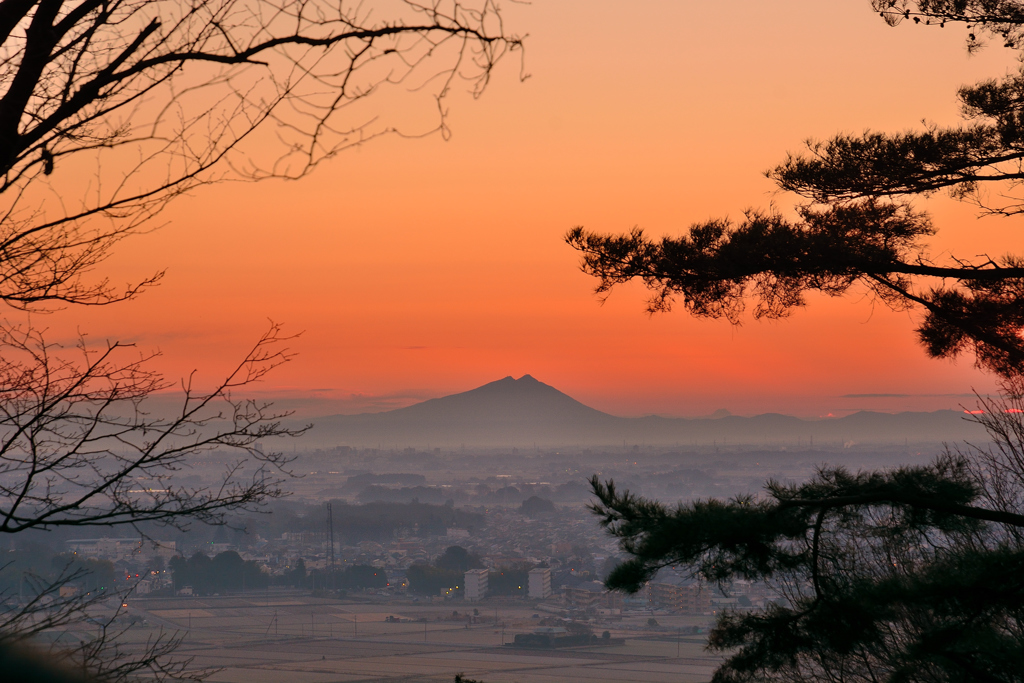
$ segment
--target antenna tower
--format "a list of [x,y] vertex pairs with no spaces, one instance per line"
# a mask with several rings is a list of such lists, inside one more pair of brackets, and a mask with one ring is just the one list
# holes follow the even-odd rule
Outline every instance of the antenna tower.
[[329,549],[329,564],[332,576],[332,586],[334,581],[333,576],[335,568],[335,549],[334,544],[333,521],[332,504],[328,501],[327,506],[330,548]]

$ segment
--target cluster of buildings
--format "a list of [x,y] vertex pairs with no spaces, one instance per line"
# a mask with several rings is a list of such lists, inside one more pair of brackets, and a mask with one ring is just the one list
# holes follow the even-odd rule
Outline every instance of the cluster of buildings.
[[66,542],[68,551],[84,558],[92,558],[117,562],[152,562],[158,557],[166,561],[177,554],[175,541],[158,541],[142,538],[113,538],[103,537],[97,538],[73,539]]
[[[254,534],[245,548],[225,543],[210,543],[182,549],[173,542],[157,543],[150,540],[106,538],[79,539],[68,542],[69,548],[80,556],[109,560],[128,574],[154,565],[161,570],[175,553],[189,556],[198,550],[212,556],[228,550],[237,551],[243,560],[254,561],[270,576],[281,575],[295,567],[300,557],[308,571],[327,570],[333,560],[335,567],[366,565],[387,571],[389,588],[376,591],[393,595],[400,594],[409,586],[404,572],[415,563],[430,563],[452,545],[462,546],[479,559],[484,568],[466,571],[463,586],[434,599],[461,598],[476,602],[489,597],[489,573],[506,567],[531,567],[524,597],[574,612],[616,614],[623,610],[650,609],[689,614],[711,614],[726,605],[741,607],[763,605],[768,593],[744,585],[737,594],[721,595],[706,586],[670,571],[662,571],[642,592],[632,596],[608,591],[600,580],[615,565],[615,541],[604,534],[586,510],[561,508],[552,514],[530,519],[510,508],[482,509],[487,523],[477,530],[450,528],[446,534],[420,537],[395,537],[384,542],[363,541],[353,545],[336,544],[332,552],[325,534],[306,532],[284,532],[279,539],[267,540]],[[172,580],[169,572],[157,571],[147,574],[136,591],[143,593],[168,586]]]
[[[490,571],[486,569],[472,569],[464,573],[464,599],[470,601],[480,601],[487,597]],[[552,587],[551,568],[534,568],[528,572],[528,585],[527,598],[535,600],[544,600],[552,596]]]
[[[142,538],[119,538],[101,537],[93,538],[72,539],[66,542],[67,551],[77,559],[86,560],[90,559],[108,561],[113,565],[115,576],[123,576],[127,584],[131,586],[136,594],[141,595],[169,586],[172,582],[171,574],[164,569],[167,562],[178,553],[175,541],[159,541]],[[62,597],[73,594],[74,586],[64,586],[62,590]]]

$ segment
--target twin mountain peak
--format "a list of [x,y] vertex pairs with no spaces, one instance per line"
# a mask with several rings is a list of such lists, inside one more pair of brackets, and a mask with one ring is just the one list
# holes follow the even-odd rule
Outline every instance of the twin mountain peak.
[[468,391],[385,412],[317,418],[309,437],[318,443],[361,447],[432,446],[470,445],[477,446],[591,446],[633,444],[699,445],[708,444],[811,444],[816,440],[821,445],[851,443],[933,443],[977,438],[985,433],[978,425],[963,419],[963,412],[950,410],[927,413],[888,413],[859,412],[840,419],[806,420],[774,413],[742,418],[720,410],[708,418],[618,417],[593,409],[527,374],[517,379],[509,376]]

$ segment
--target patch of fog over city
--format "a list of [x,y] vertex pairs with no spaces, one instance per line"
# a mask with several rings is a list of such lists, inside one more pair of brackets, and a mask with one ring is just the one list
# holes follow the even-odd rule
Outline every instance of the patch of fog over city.
[[[795,444],[671,446],[628,444],[602,448],[347,447],[295,449],[285,497],[271,501],[261,513],[235,515],[228,526],[193,525],[186,533],[142,524],[139,533],[77,530],[34,535],[16,554],[22,565],[53,563],[60,552],[87,564],[98,578],[80,589],[97,590],[96,580],[137,586],[120,616],[137,639],[162,629],[187,633],[180,655],[199,655],[195,665],[224,667],[223,680],[245,680],[253,667],[296,672],[314,660],[324,673],[358,673],[379,677],[392,670],[450,679],[461,671],[485,681],[503,667],[479,661],[480,654],[510,653],[504,666],[526,682],[565,666],[556,655],[572,647],[582,666],[595,667],[609,680],[632,680],[636,673],[623,662],[658,661],[706,681],[719,659],[703,650],[707,631],[720,610],[756,608],[777,597],[759,585],[708,586],[666,569],[641,594],[608,593],[599,582],[623,558],[614,540],[602,531],[586,506],[592,500],[588,480],[594,474],[644,496],[669,502],[760,492],[766,478],[801,482],[826,462],[856,470],[930,461],[942,445]],[[180,472],[174,484],[200,488],[217,481],[229,459],[213,452]],[[7,571],[7,590],[18,590],[16,577]]]

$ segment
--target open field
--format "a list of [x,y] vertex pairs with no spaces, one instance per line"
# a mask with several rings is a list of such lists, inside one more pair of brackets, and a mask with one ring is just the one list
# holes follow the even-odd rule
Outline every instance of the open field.
[[[610,630],[613,637],[626,639],[622,645],[530,651],[507,646],[517,633],[531,632],[537,625],[536,610],[528,605],[469,604],[460,602],[384,604],[316,598],[299,595],[251,595],[239,596],[133,600],[128,613],[145,618],[149,625],[132,627],[125,638],[141,644],[161,629],[189,633],[180,655],[194,657],[193,667],[221,669],[209,679],[218,683],[316,683],[370,681],[451,681],[456,673],[491,683],[621,683],[640,680],[652,683],[695,683],[709,680],[717,659],[705,652],[699,637],[675,637],[670,630],[658,633],[635,630],[642,617],[598,628]],[[670,628],[708,620],[700,617],[657,617]],[[467,623],[466,614],[478,608],[477,623]]]

